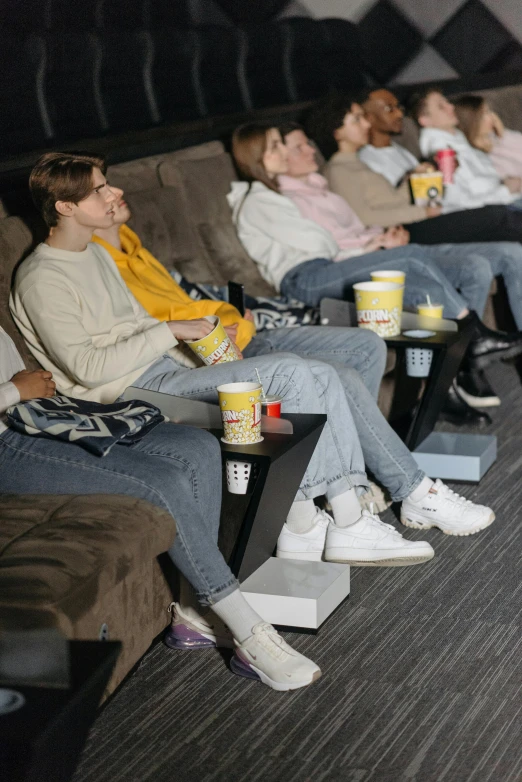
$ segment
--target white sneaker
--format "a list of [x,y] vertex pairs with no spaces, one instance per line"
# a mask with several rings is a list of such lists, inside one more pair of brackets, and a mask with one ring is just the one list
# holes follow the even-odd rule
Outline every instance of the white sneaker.
[[229,629],[216,614],[209,609],[204,615],[198,615],[193,609],[184,611],[178,603],[171,603],[169,611],[172,615],[171,624],[164,637],[165,644],[171,648],[180,649],[199,649],[211,647],[234,648],[234,639]]
[[238,675],[259,680],[273,689],[279,691],[285,691],[297,689],[308,685],[320,678],[321,672],[316,664],[290,647],[269,623],[263,622],[253,626],[252,635],[241,644],[237,644],[237,648],[231,660],[231,670]]
[[437,527],[446,534],[458,536],[465,536],[473,534],[489,526],[495,520],[495,515],[491,508],[473,503],[458,495],[438,479],[428,493],[422,500],[415,502],[409,498],[403,501],[401,509],[401,522],[406,526],[418,529],[428,529],[432,527]]
[[363,509],[361,516],[357,522],[347,527],[339,527],[332,523],[329,527],[326,538],[325,551],[325,560],[330,561],[362,566],[403,566],[420,564],[433,558],[434,551],[430,544],[424,541],[406,541],[394,527],[381,521],[378,517]]
[[278,539],[276,557],[281,558],[298,560],[317,561],[321,561],[325,543],[328,526],[332,519],[326,512],[316,508],[316,514],[313,520],[313,526],[309,531],[300,534],[292,532],[285,523]]

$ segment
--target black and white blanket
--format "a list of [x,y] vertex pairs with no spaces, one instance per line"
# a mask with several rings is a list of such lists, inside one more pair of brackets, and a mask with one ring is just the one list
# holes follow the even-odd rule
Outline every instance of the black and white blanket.
[[49,398],[42,398],[16,404],[7,409],[6,413],[10,427],[23,434],[38,436],[61,440],[79,445],[95,455],[105,456],[115,444],[129,445],[143,438],[159,424],[168,420],[156,406],[136,400],[103,404],[60,396]]
[[[318,325],[320,321],[319,309],[308,306],[296,300],[288,300],[282,297],[269,298],[265,297],[253,297],[245,294],[245,307],[252,311],[257,332],[269,329],[279,328],[296,327],[304,325]],[[206,299],[228,301],[228,288],[198,283],[189,283],[178,271],[170,271],[171,276],[190,297],[195,300]]]

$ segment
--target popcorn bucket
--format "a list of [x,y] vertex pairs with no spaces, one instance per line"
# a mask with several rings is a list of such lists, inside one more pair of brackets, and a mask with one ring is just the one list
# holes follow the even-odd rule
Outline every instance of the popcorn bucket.
[[354,284],[355,298],[358,326],[375,332],[382,337],[390,337],[400,334],[404,286],[398,283],[373,281]]
[[442,203],[443,191],[443,173],[439,171],[427,173],[415,173],[410,175],[410,185],[415,205],[424,207],[434,205],[439,205]]
[[405,272],[397,270],[378,270],[370,272],[371,280],[375,282],[392,282],[397,283],[401,285],[405,284],[406,275]]
[[262,388],[259,383],[251,382],[236,382],[217,386],[219,404],[224,430],[224,437],[221,438],[223,442],[230,444],[254,444],[260,442],[264,439],[261,435],[261,404],[260,399]]
[[236,351],[234,344],[230,339],[220,321],[219,317],[215,316],[205,316],[205,319],[214,325],[214,329],[204,338],[197,340],[185,340],[186,343],[201,360],[207,365],[229,362],[238,360],[239,356]]

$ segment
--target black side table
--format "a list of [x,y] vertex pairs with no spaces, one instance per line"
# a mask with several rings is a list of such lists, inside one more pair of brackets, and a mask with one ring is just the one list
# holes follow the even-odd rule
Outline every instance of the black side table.
[[390,347],[403,350],[407,348],[431,348],[434,353],[430,373],[426,380],[425,388],[420,402],[413,411],[411,421],[403,441],[412,452],[433,430],[452,382],[456,376],[462,360],[474,333],[474,322],[470,316],[458,321],[459,331],[435,331],[434,336],[418,339],[400,335],[386,339],[386,344]]
[[210,430],[221,442],[223,462],[233,458],[250,462],[257,465],[257,474],[251,494],[243,495],[230,494],[227,490],[225,476],[224,481],[219,545],[233,572],[242,582],[272,556],[284,520],[291,506],[327,419],[325,414],[287,414],[282,417],[291,421],[294,430],[292,435],[263,432],[264,442],[247,446],[229,445],[221,441],[223,430]]

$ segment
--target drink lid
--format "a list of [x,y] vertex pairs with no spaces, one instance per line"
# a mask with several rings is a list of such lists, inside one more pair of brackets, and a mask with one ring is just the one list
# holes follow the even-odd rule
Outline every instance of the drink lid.
[[278,403],[282,402],[282,399],[276,395],[268,395],[266,396],[261,398],[261,400],[260,400],[263,405],[270,404]]

